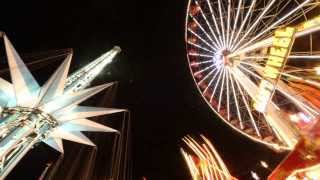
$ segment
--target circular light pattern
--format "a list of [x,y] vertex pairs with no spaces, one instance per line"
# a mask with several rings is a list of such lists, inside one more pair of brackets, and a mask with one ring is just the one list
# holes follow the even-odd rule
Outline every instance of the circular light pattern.
[[[202,96],[215,113],[229,125],[242,134],[254,140],[279,150],[284,149],[292,149],[298,140],[301,132],[306,131],[319,114],[320,104],[320,84],[319,80],[320,52],[320,45],[316,41],[319,37],[320,22],[319,9],[319,2],[314,0],[204,0],[190,0],[187,12],[185,34],[188,62],[195,82]],[[286,49],[290,54],[285,54],[279,62],[277,67],[270,61],[273,51],[271,47],[275,46],[277,40],[284,45],[290,40],[294,41],[292,49],[288,43]],[[265,108],[258,109],[253,106],[263,99],[267,99]],[[271,88],[269,95],[263,92],[262,86],[263,82],[267,82]],[[267,78],[266,72],[272,70],[276,78],[272,79]],[[287,31],[287,35],[291,29],[293,38],[285,37],[281,35]],[[293,122],[290,117],[297,117]],[[309,120],[306,125],[304,118]],[[277,30],[278,35],[274,36]],[[278,44],[275,48],[279,49]]]

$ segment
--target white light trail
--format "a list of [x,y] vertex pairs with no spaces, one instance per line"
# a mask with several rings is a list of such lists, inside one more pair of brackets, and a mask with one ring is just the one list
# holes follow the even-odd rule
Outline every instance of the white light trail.
[[209,140],[202,135],[200,141],[196,141],[193,137],[187,136],[182,139],[186,146],[187,146],[187,150],[182,147],[180,150],[188,166],[190,173],[192,176],[193,180],[199,180],[200,177],[203,180],[236,180],[236,178],[232,177],[222,159]]

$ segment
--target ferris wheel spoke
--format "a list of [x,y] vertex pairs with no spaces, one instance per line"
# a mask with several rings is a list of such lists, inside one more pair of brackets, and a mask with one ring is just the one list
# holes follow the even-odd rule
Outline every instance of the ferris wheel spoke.
[[211,95],[210,99],[210,103],[212,103],[213,98],[217,89],[218,85],[219,84],[221,79],[221,75],[224,73],[225,69],[224,68],[220,68],[222,69],[220,73],[219,74],[218,79],[217,77],[217,81],[214,87],[214,89]]
[[[246,68],[241,65],[239,65],[240,69],[244,70],[245,71],[256,78],[260,80],[264,79],[260,76],[257,74],[261,74],[258,72],[259,73],[255,73],[250,70]],[[272,101],[271,100],[271,104],[277,109],[280,110],[279,106],[277,105]]]
[[209,75],[211,75],[218,69],[216,67],[210,71],[206,76],[197,83],[199,85],[203,83],[206,79],[209,79],[207,78],[211,76]]
[[214,56],[210,54],[194,53],[190,52],[189,54],[190,56],[203,57],[210,58],[214,58]]
[[215,49],[219,49],[219,45],[217,45],[217,44],[211,37],[207,32],[198,21],[194,16],[190,15],[193,20],[201,30],[206,36],[210,41],[215,48]]
[[227,48],[228,48],[228,44],[229,40],[230,36],[229,38],[230,32],[230,26],[231,22],[230,21],[231,7],[231,0],[228,0],[228,7],[227,22],[227,35],[225,36],[227,36],[225,45],[226,47]]
[[212,46],[212,45],[205,40],[199,35],[189,28],[188,29],[189,33],[190,32],[200,40],[213,50],[216,51],[218,50]]
[[229,77],[231,84],[233,95],[235,101],[236,107],[237,116],[240,124],[240,128],[243,129],[244,129],[243,123],[242,121],[242,117],[241,117],[239,105],[236,93],[233,80],[232,75],[233,74],[229,71],[231,71],[228,67],[227,71],[228,70]]
[[197,0],[195,0],[196,5],[199,7],[202,18],[205,20],[206,24],[208,27],[211,33],[215,39],[218,47],[221,48],[222,46],[222,42],[220,38],[220,42],[218,39],[212,28],[212,26],[209,22],[206,15],[205,14],[202,9]]
[[194,73],[194,75],[197,75],[206,71],[214,67],[214,65],[215,64],[211,65],[200,70]]
[[[252,124],[255,130],[257,135],[260,137],[261,137],[261,133],[260,132],[255,121],[251,111],[252,111],[249,106],[247,101],[241,87],[242,85],[243,86],[238,80],[239,79],[235,78],[236,86],[237,86],[240,93],[243,101],[244,103],[250,118]],[[231,72],[233,72],[232,70]],[[241,84],[241,86],[240,85]]]
[[[264,39],[255,43],[240,49],[240,48],[237,50],[228,55],[228,58],[230,58],[246,53],[251,52],[257,49],[261,49],[263,48],[270,47],[272,44],[272,37],[270,37],[265,39]],[[320,31],[320,26],[316,26],[318,27],[307,28],[297,32],[295,35],[295,38],[298,38],[304,36],[308,34],[314,33],[318,31]]]
[[292,1],[290,0],[286,1],[286,3],[284,5],[280,4],[284,1],[282,0],[280,1],[282,2],[277,3],[277,5],[270,9],[270,12],[276,12],[273,14],[268,16],[270,17],[265,21],[263,21],[263,22],[264,27],[268,27],[277,17],[279,13],[280,14],[285,8],[286,10],[287,5]]
[[205,61],[200,61],[194,62],[189,65],[193,66],[197,66],[203,64],[211,63],[214,61],[212,60],[209,60]]
[[256,73],[255,73],[241,65],[237,66],[241,68],[240,69],[244,70],[245,71],[256,78],[260,80],[263,78],[260,76]]
[[[314,54],[312,55],[290,55],[289,54],[288,59],[306,60],[310,60],[311,59],[316,60],[320,60],[320,55]],[[266,59],[269,57],[267,56],[248,56],[244,57],[244,59]]]
[[223,41],[223,48],[225,48],[226,44],[225,32],[225,28],[223,20],[223,17],[221,5],[221,0],[218,0],[218,7],[220,19],[220,23],[222,35]]
[[302,8],[304,6],[311,1],[313,0],[305,0],[305,1],[295,8],[287,13],[287,14],[282,17],[267,28],[263,31],[258,34],[250,39],[250,40],[239,48],[238,49],[240,50],[248,46],[249,45],[258,38],[267,32],[274,28],[281,23],[291,15]]
[[216,77],[219,73],[220,71],[221,73],[222,68],[220,68],[220,70],[219,68],[217,72],[216,70],[216,72],[212,78],[207,86],[203,92],[203,94],[205,94],[209,88],[209,86],[210,88],[212,84]]
[[223,73],[222,84],[220,89],[220,93],[218,103],[218,112],[220,112],[221,104],[222,94],[224,87],[225,78],[226,74],[226,73],[225,69]]
[[187,42],[187,43],[198,48],[211,53],[216,53],[214,52],[213,51],[206,48],[198,44],[196,44],[190,41]]
[[252,10],[256,2],[256,0],[253,0],[251,3],[251,4],[247,13],[246,14],[246,15],[243,21],[242,22],[242,23],[237,33],[236,34],[236,35],[233,41],[232,42],[231,48],[229,49],[233,49],[234,45],[234,43],[236,43],[239,37],[240,33],[242,33],[243,28],[245,25],[249,17],[252,12]]
[[214,22],[215,27],[217,31],[219,37],[219,41],[222,49],[223,46],[223,42],[221,36],[222,38],[221,33],[219,29],[218,24],[219,23],[217,23],[215,15],[211,4],[209,0],[206,0],[207,3],[211,14],[212,18]]
[[226,75],[227,91],[226,97],[227,99],[227,118],[229,122],[230,119],[230,104],[229,89],[229,72],[227,67]]
[[240,64],[244,64],[252,67],[258,70],[263,70],[264,68],[264,67],[259,65],[252,62],[243,61],[239,61]]
[[308,18],[304,15],[309,12],[315,8],[318,7],[318,6],[320,2],[316,3],[318,4],[314,4],[312,5],[311,3],[310,7],[306,8],[303,12],[304,13],[295,14],[288,18],[281,26],[283,26],[284,27],[289,25],[295,21],[303,16],[304,16],[305,20],[306,19]]
[[238,23],[238,20],[241,8],[242,0],[239,0],[237,8],[237,11],[235,19],[232,30],[230,40],[229,38],[228,47],[230,48],[233,38],[236,27]]
[[237,48],[243,41],[254,28],[256,28],[256,27],[261,20],[264,16],[269,10],[276,0],[272,0],[264,9],[262,12],[252,25],[251,24],[249,30],[246,30],[246,32],[234,47],[233,50]]

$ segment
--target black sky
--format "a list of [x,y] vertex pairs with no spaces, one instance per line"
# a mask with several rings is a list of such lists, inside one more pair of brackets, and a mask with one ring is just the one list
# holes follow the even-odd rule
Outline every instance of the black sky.
[[7,4],[2,2],[0,14],[0,29],[5,31],[19,52],[32,52],[68,48],[74,48],[74,66],[79,66],[98,56],[115,45],[120,45],[123,51],[111,69],[111,78],[120,82],[116,107],[129,108],[132,112],[132,119],[133,167],[134,179],[141,179],[142,175],[152,180],[190,179],[188,172],[179,151],[183,135],[192,134],[196,135],[203,133],[211,139],[222,156],[233,174],[242,179],[250,179],[248,175],[251,169],[259,171],[264,176],[268,171],[258,168],[258,160],[262,159],[273,164],[280,160],[281,155],[277,155],[269,150],[246,139],[222,123],[207,106],[197,91],[189,71],[186,58],[184,39],[184,28],[187,0],[164,0],[160,1],[132,0],[52,1],[12,1]]

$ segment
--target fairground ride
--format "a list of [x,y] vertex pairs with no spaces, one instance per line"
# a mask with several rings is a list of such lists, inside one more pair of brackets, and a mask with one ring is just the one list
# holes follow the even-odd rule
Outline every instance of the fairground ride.
[[226,123],[239,133],[276,150],[292,150],[300,139],[303,132],[316,123],[320,112],[320,45],[316,39],[319,39],[320,31],[319,0],[313,0],[190,0],[187,11],[185,36],[188,60],[191,72],[198,89],[202,96],[213,111]]
[[212,144],[205,136],[201,135],[202,136],[198,140],[189,136],[184,137],[183,140],[187,148],[181,148],[180,150],[188,166],[191,175],[193,180],[236,180],[236,178],[232,177],[229,171],[224,163],[222,159]]
[[4,179],[30,149],[34,147],[37,143],[43,142],[60,152],[63,153],[63,146],[62,139],[68,140],[93,146],[95,145],[80,131],[118,132],[116,130],[89,120],[86,118],[124,111],[122,109],[104,108],[81,106],[79,104],[94,95],[111,86],[113,83],[104,84],[90,88],[86,88],[95,77],[101,72],[103,68],[112,61],[116,54],[120,52],[120,48],[116,47],[80,70],[67,77],[70,64],[72,58],[72,54],[68,55],[64,61],[47,82],[41,88],[22,60],[5,34],[1,32],[1,36],[4,40],[5,50],[8,60],[12,83],[0,78],[0,102],[1,110],[0,133],[0,179]]

